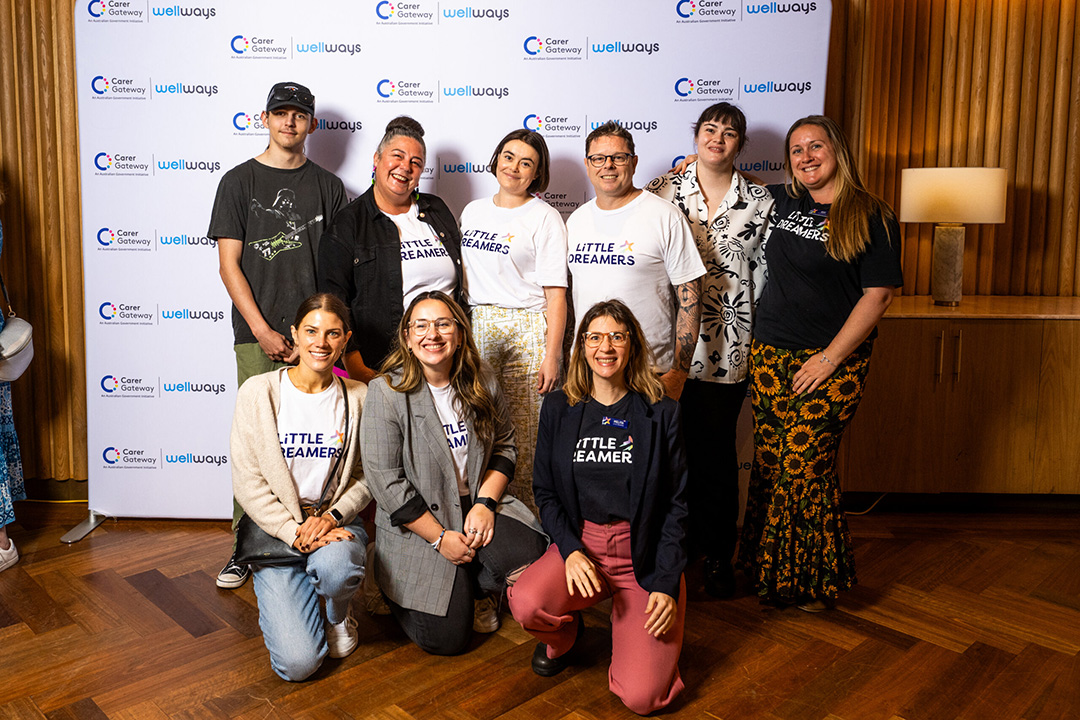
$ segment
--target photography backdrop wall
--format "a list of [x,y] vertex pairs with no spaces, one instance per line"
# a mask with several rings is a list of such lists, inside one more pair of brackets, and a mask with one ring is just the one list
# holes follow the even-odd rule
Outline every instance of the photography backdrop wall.
[[592,196],[582,160],[587,132],[611,119],[632,131],[640,159],[635,181],[641,187],[693,149],[690,126],[709,104],[727,99],[748,115],[750,140],[737,166],[769,182],[783,178],[783,136],[791,120],[823,109],[831,7],[828,1],[776,2],[769,0],[550,0],[540,3],[369,0],[168,2],[164,0],[80,0],[75,8],[84,259],[90,508],[105,515],[211,518],[229,517],[231,495],[228,438],[236,386],[229,299],[219,278],[215,242],[205,235],[214,194],[223,172],[264,150],[268,138],[259,118],[272,83],[292,79],[313,89],[319,128],[308,140],[308,156],[341,177],[353,198],[370,184],[373,151],[387,121],[400,113],[415,116],[427,130],[428,161],[420,189],[441,195],[455,212],[498,187],[485,168],[497,141],[512,128],[525,127],[544,133],[552,153],[552,183],[543,197],[566,216]]

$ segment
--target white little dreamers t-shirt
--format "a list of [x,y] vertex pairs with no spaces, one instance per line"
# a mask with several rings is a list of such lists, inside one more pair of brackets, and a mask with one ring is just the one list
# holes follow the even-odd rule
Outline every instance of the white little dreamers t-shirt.
[[456,392],[450,384],[441,388],[437,388],[428,384],[454,463],[459,495],[468,495],[469,491],[466,477],[465,477],[470,436],[468,427],[464,420],[455,407]]
[[287,367],[280,371],[280,405],[277,422],[280,445],[302,503],[311,504],[319,500],[328,481],[336,484],[338,479],[328,477],[337,457],[344,450],[345,432],[345,402],[340,383],[335,381],[324,391],[312,395],[296,388],[289,377]]
[[452,296],[457,283],[457,275],[454,262],[431,226],[420,219],[415,202],[406,213],[387,215],[399,229],[401,253],[403,308],[407,308],[415,296],[424,291],[442,291]]

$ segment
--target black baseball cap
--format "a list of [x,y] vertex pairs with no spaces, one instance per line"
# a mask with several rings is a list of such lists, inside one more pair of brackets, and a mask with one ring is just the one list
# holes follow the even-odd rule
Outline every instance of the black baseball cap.
[[267,98],[266,111],[269,112],[282,107],[296,107],[314,116],[315,99],[309,89],[303,85],[292,82],[279,82],[273,86]]

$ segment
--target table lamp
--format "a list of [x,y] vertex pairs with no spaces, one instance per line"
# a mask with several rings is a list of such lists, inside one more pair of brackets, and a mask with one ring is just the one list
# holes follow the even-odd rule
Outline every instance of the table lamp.
[[962,295],[965,224],[982,224],[1003,223],[1005,219],[1007,180],[1005,169],[974,167],[950,168],[912,168],[902,170],[899,221],[907,223],[935,222],[933,246],[931,289],[935,305],[958,306]]

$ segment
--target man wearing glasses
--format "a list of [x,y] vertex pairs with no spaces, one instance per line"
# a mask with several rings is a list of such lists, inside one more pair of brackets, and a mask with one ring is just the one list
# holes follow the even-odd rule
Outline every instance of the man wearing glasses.
[[677,400],[685,383],[696,343],[700,314],[700,283],[705,270],[686,219],[674,205],[633,186],[633,175],[637,165],[632,134],[617,124],[609,121],[593,130],[586,139],[586,168],[597,197],[577,209],[567,221],[569,254],[568,263],[572,278],[572,298],[576,314],[580,317],[596,302],[618,298],[629,307],[640,323],[667,394]]
[[[306,137],[315,131],[314,98],[309,89],[297,83],[283,82],[273,85],[260,120],[269,132],[269,144],[262,153],[230,170],[221,178],[213,207],[208,236],[218,241],[220,275],[233,303],[234,350],[236,355],[238,387],[251,377],[297,361],[289,329],[297,308],[304,299],[316,292],[316,262],[319,238],[334,214],[348,203],[344,187],[339,178],[307,159],[304,149]],[[240,587],[250,575],[250,569],[236,565],[232,557],[216,578],[219,588]],[[234,527],[243,510],[234,502]]]

